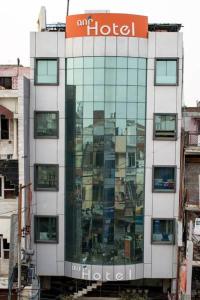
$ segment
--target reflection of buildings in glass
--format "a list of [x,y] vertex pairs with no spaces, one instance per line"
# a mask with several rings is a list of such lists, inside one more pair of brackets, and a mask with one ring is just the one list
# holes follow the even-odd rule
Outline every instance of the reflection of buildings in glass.
[[[75,239],[72,249],[81,245],[77,239],[81,239],[83,262],[92,263],[117,264],[135,261],[139,256],[137,252],[137,241],[143,239],[142,235],[138,233],[136,221],[136,210],[138,205],[142,205],[144,199],[140,194],[144,189],[144,125],[144,119],[137,122],[137,105],[133,101],[129,93],[129,103],[126,102],[126,85],[121,86],[119,80],[126,84],[126,79],[122,78],[113,83],[112,88],[105,82],[105,86],[95,85],[94,81],[89,82],[93,75],[98,73],[95,68],[86,68],[87,80],[80,81],[75,90],[83,90],[84,98],[79,95],[76,101],[76,121],[75,126],[77,130],[73,130],[74,136],[69,131],[72,127],[70,114],[67,120],[67,125],[69,136],[67,148],[72,150],[72,161],[75,156],[74,163],[71,163],[71,167],[76,169],[75,177],[69,178],[70,182],[78,184],[81,191],[81,197],[76,194],[77,202],[75,206],[78,210],[71,221],[74,225],[71,231],[78,230],[78,234],[74,232]],[[112,68],[119,74],[125,69],[116,68],[116,61],[128,61],[127,58],[113,57],[108,59],[103,57],[105,64],[100,73],[110,74],[107,64],[114,64]],[[78,58],[78,62],[85,60],[86,58]],[[77,218],[82,219],[82,223],[75,220]],[[87,58],[87,63],[91,60],[96,58]],[[74,65],[77,65],[76,58],[74,58]],[[82,224],[82,232],[78,227]],[[68,107],[73,108],[71,102]],[[81,199],[81,208],[79,205],[80,201],[77,199]],[[145,64],[147,59],[142,59]],[[78,79],[76,69],[76,81]],[[139,260],[143,260],[141,254]],[[104,96],[108,97],[105,102]],[[109,98],[107,92],[111,93]],[[107,94],[104,94],[104,87]],[[67,98],[67,107],[69,100]]]

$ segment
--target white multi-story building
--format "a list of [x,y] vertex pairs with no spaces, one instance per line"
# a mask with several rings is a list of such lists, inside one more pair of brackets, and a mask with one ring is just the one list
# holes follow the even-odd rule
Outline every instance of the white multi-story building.
[[30,68],[19,65],[0,65],[0,289],[7,289],[8,285],[8,273],[10,250],[11,217],[13,214],[17,214],[18,192],[19,184],[24,185],[28,180],[28,174],[24,171],[28,169],[29,162],[28,161],[28,117],[27,119],[29,103],[29,76]]
[[146,279],[152,282],[156,279],[162,279],[164,288],[176,287],[177,267],[177,224],[179,204],[180,141],[183,74],[183,42],[180,24],[148,24],[148,17],[130,15],[88,12],[86,15],[68,16],[66,29],[60,25],[47,26],[42,21],[42,31],[31,33],[31,82],[30,127],[30,175],[34,184],[33,207],[35,261],[40,278],[55,276],[98,281],[133,281],[139,279]]

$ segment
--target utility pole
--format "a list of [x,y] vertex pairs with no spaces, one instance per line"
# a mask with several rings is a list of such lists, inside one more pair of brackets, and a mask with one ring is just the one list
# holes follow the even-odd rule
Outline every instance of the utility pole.
[[186,298],[187,300],[191,300],[191,294],[192,272],[193,254],[193,247],[192,236],[193,224],[191,220],[190,219],[189,228],[189,238],[187,242],[187,251],[186,255],[187,265],[187,273],[186,290]]
[[[31,188],[29,187],[33,184],[30,183],[29,184],[22,186],[22,184],[21,183],[19,188],[18,205],[18,294],[17,299],[20,300],[21,298],[21,246],[22,228],[22,190],[27,187]],[[28,207],[29,207],[28,211],[29,227],[30,225],[30,199],[29,197],[28,202],[29,200]],[[30,197],[30,194],[29,196]],[[30,231],[30,228],[29,229]]]
[[18,205],[18,292],[17,296],[18,295],[17,299],[20,300],[21,296],[20,297],[21,293],[21,239],[22,229],[21,231],[22,217],[21,215],[22,211],[22,185],[21,183],[19,188]]

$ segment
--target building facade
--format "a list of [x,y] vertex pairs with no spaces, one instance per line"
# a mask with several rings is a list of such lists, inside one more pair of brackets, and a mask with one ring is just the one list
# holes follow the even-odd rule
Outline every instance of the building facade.
[[28,115],[27,113],[29,105],[29,82],[28,80],[30,69],[19,65],[1,65],[0,68],[0,288],[4,289],[8,287],[8,271],[9,267],[10,243],[11,215],[17,214],[18,194],[19,183],[24,184],[26,181],[25,176],[28,181],[28,172],[25,173],[25,167],[27,171],[29,163],[27,162],[28,152]]
[[[148,24],[147,17],[139,16],[139,23],[136,17],[132,16],[129,23],[123,25],[120,14],[100,14],[91,12],[85,15],[69,16],[67,20],[66,33],[59,31],[60,27],[46,27],[40,32],[31,32],[31,75],[30,136],[30,176],[34,184],[33,207],[35,261],[39,276],[65,276],[77,279],[100,281],[131,281],[139,279],[162,279],[169,285],[176,285],[175,281],[177,274],[177,248],[176,229],[179,207],[180,145],[183,61],[183,42],[179,24]],[[137,31],[140,22],[143,32]]]

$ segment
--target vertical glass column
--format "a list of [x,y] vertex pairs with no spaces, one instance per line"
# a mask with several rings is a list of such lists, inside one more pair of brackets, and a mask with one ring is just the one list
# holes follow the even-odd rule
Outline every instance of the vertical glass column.
[[145,146],[146,78],[146,58],[120,57],[79,57],[66,59],[66,168],[65,183],[66,191],[65,195],[66,207],[65,213],[66,223],[66,260],[79,263],[112,265],[117,264],[126,264],[142,262],[143,258],[143,240],[144,230],[143,226]]

